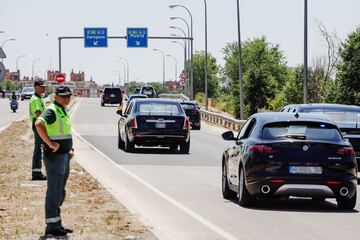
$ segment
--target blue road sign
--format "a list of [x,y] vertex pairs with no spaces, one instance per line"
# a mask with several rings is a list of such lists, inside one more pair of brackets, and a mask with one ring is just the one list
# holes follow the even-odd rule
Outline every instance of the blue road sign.
[[107,32],[107,28],[84,28],[84,42],[85,48],[106,48],[108,45],[108,39]]
[[146,28],[127,28],[127,47],[130,48],[147,48],[148,46],[148,29]]

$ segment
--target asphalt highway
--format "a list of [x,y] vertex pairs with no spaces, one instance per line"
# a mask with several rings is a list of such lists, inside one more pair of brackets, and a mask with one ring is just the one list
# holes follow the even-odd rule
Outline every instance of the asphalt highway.
[[[105,178],[115,173],[112,179],[116,183],[107,188],[123,191],[121,198],[124,204],[134,212],[148,225],[161,232],[160,238],[167,239],[278,239],[295,240],[314,239],[319,240],[342,239],[360,239],[360,197],[358,193],[358,202],[355,211],[343,211],[338,209],[335,200],[328,200],[324,202],[314,202],[309,199],[292,198],[288,200],[272,201],[261,201],[253,208],[242,208],[234,202],[223,199],[221,192],[221,156],[226,143],[220,136],[224,129],[204,124],[201,131],[191,131],[191,143],[190,154],[171,153],[165,149],[153,148],[145,148],[137,149],[136,153],[127,153],[117,148],[117,122],[119,117],[116,113],[116,106],[100,107],[100,99],[82,99],[76,108],[72,118],[73,127],[79,135],[109,159],[113,161],[116,167],[108,171],[104,170],[105,162],[97,161],[98,167],[94,172],[97,178]],[[81,160],[86,163],[86,159]]]
[[8,98],[4,99],[0,98],[0,130],[1,130],[10,124],[14,121],[24,118],[25,118],[28,113],[28,108],[29,100],[19,101],[18,100],[19,106],[19,107],[16,113],[13,113],[10,107],[10,102]]

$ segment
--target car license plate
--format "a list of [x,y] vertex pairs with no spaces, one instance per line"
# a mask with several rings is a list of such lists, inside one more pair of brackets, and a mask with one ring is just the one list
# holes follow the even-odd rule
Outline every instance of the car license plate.
[[322,174],[322,167],[308,166],[289,166],[289,173],[294,174]]
[[166,124],[164,123],[156,123],[155,126],[157,128],[165,128],[166,126]]
[[112,98],[116,96],[113,94],[111,94],[110,97],[112,97]]

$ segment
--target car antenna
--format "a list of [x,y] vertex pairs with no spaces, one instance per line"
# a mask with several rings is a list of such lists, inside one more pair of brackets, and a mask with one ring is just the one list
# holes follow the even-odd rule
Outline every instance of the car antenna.
[[295,118],[299,118],[299,114],[298,111],[295,115]]

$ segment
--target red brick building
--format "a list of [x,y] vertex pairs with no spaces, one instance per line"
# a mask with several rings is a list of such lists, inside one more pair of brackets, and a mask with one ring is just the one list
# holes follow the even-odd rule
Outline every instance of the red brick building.
[[85,81],[85,74],[84,72],[74,73],[73,69],[70,74],[70,81],[74,81],[77,82],[81,81]]
[[[55,76],[61,72],[58,71],[47,71],[47,80],[50,81],[55,81]],[[66,75],[64,72],[63,74],[66,76]]]
[[11,71],[7,69],[5,73],[5,78],[3,79],[8,80],[19,81],[20,79],[20,70],[18,70],[15,72],[9,72]]

